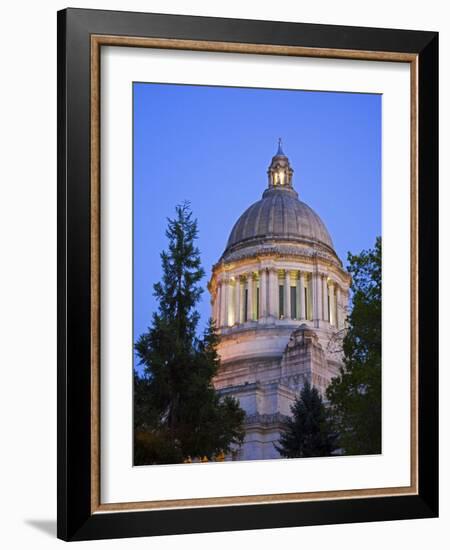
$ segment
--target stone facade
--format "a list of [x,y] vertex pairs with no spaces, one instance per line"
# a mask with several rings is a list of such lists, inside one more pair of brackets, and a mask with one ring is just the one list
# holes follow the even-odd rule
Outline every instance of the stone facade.
[[323,393],[333,377],[337,374],[341,362],[339,347],[335,345],[345,330],[350,278],[333,248],[331,237],[319,216],[298,198],[292,184],[293,171],[280,146],[268,170],[269,184],[261,200],[253,205],[239,218],[231,232],[227,246],[218,263],[214,266],[209,284],[213,316],[220,335],[221,368],[214,382],[220,393],[236,396],[246,413],[244,445],[235,453],[235,458],[246,460],[279,458],[273,443],[279,440],[282,419],[291,414],[290,407],[307,379]]

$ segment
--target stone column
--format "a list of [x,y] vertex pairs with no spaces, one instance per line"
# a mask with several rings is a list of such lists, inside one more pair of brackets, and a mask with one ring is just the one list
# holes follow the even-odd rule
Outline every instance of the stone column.
[[313,276],[312,272],[308,274],[307,284],[308,304],[307,319],[312,320],[313,320],[314,313],[313,288]]
[[336,326],[339,330],[340,329],[342,325],[342,316],[341,295],[340,288],[337,284],[335,288],[336,298]]
[[300,272],[297,272],[296,283],[296,319],[299,320],[301,319],[301,302],[300,281]]
[[216,291],[212,298],[213,302],[212,303],[212,317],[216,327],[220,326],[219,325],[219,315],[218,311],[219,301],[219,286],[216,286]]
[[289,270],[285,270],[284,291],[284,318],[289,319],[291,318],[291,307],[290,300],[291,296],[290,287],[290,274]]
[[329,321],[329,317],[328,298],[328,290],[327,277],[325,274],[322,279],[322,283],[323,305],[323,318],[325,321]]
[[227,289],[227,326],[232,326],[234,323],[234,286],[231,280],[228,280]]
[[224,281],[222,280],[219,284],[219,327],[223,327],[225,323],[225,298]]
[[224,280],[222,284],[222,294],[224,305],[224,317],[223,326],[228,328],[229,324],[229,319],[230,297],[230,283],[228,280]]
[[341,293],[342,315],[342,327],[346,327],[348,323],[347,322],[348,310],[349,290],[347,286],[346,287],[341,289]]
[[313,295],[313,315],[314,325],[317,329],[319,326],[319,322],[321,318],[322,306],[322,288],[321,283],[320,276],[318,272],[313,272],[313,283],[312,287]]
[[305,283],[304,272],[299,272],[299,278],[297,282],[297,291],[298,311],[298,318],[302,320],[306,319],[305,298]]
[[269,317],[275,320],[279,318],[278,307],[277,308],[278,300],[278,273],[274,268],[270,268],[268,272],[268,313]]
[[248,292],[247,299],[247,319],[248,321],[252,321],[254,320],[253,309],[253,273],[249,273],[247,276],[247,288]]
[[259,318],[264,321],[267,316],[267,271],[264,267],[264,269],[260,270],[260,281],[259,290],[260,294],[259,299]]
[[241,322],[241,287],[240,276],[236,277],[235,286],[235,311],[234,320],[235,324],[240,324]]
[[335,310],[336,310],[335,306],[334,291],[334,282],[330,282],[329,289],[330,310],[330,324],[335,325],[336,325],[336,314]]

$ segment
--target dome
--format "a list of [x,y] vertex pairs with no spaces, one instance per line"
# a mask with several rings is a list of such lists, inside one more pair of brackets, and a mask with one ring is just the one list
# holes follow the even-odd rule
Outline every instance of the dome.
[[333,251],[333,242],[325,225],[319,216],[306,204],[298,199],[297,193],[291,188],[276,187],[267,189],[264,193],[262,199],[250,206],[240,217],[235,224],[230,234],[224,254],[230,253],[242,247],[254,245],[256,240],[262,243],[273,240],[295,242],[309,244],[321,244]]
[[293,170],[287,157],[281,148],[281,138],[278,144],[278,149],[267,171],[268,177],[268,186],[265,190],[261,199],[250,206],[240,217],[235,224],[231,232],[224,252],[221,259],[227,261],[232,261],[242,257],[255,255],[275,249],[284,253],[289,254],[300,247],[304,253],[306,245],[311,255],[320,252],[329,256],[330,254],[340,262],[336,255],[331,237],[325,225],[319,216],[306,204],[298,199],[298,194],[293,186]]

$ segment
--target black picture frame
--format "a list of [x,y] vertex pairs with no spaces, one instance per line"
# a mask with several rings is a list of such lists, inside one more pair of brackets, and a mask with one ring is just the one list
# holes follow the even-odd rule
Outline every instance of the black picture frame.
[[[58,362],[58,537],[65,540],[79,540],[189,533],[437,517],[438,511],[438,33],[430,32],[184,16],[78,9],[66,9],[58,13]],[[92,475],[91,466],[91,272],[90,223],[91,209],[90,88],[91,35],[107,35],[273,45],[360,51],[403,52],[417,55],[418,65],[418,328],[418,494],[403,496],[202,507],[159,510],[92,513],[91,500]]]

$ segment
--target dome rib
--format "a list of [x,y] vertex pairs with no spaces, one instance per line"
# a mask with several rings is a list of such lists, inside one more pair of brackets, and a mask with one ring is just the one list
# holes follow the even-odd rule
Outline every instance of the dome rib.
[[[270,205],[267,201],[260,210],[261,214],[258,221],[257,231],[259,235],[265,232],[264,231],[268,230],[270,234],[273,230],[273,219],[271,218]],[[265,226],[267,222],[267,227]]]
[[291,234],[293,235],[298,234],[297,225],[297,218],[295,208],[295,202],[291,200],[291,201],[287,200],[289,201],[285,201],[285,210],[286,226],[286,230],[287,234]]
[[284,230],[283,221],[283,205],[281,197],[277,196],[274,201],[275,205],[275,208],[273,208],[274,216],[274,229],[273,234],[283,234]]
[[[243,237],[244,239],[249,237],[248,236],[253,232],[253,230],[252,226],[254,226],[254,213],[257,208],[258,204],[256,203],[249,208],[247,216],[243,227]],[[248,229],[249,227],[250,225],[250,229]]]

